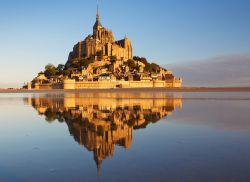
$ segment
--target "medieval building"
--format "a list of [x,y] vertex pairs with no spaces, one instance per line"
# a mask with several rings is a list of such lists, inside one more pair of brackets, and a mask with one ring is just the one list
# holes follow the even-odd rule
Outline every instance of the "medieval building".
[[81,59],[88,58],[92,56],[100,55],[109,57],[113,56],[117,56],[115,57],[120,60],[125,60],[125,61],[132,58],[133,57],[132,50],[132,44],[130,40],[126,37],[124,39],[117,41],[115,41],[112,31],[107,29],[103,27],[100,21],[100,18],[98,9],[97,7],[96,21],[93,27],[93,35],[90,35],[86,37],[84,41],[80,41],[74,46],[73,50],[69,55],[68,62],[71,62],[76,59]]

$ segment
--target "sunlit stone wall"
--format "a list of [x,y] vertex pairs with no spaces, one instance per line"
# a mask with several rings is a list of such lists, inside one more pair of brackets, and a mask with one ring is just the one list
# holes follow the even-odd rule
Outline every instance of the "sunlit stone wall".
[[181,87],[181,81],[179,80],[175,80],[172,82],[158,81],[160,80],[152,81],[106,81],[88,82],[90,81],[82,82],[77,82],[74,80],[64,80],[63,88],[66,89],[83,89],[100,88],[98,89],[113,88],[119,87],[124,88],[157,88],[172,87],[176,88]]

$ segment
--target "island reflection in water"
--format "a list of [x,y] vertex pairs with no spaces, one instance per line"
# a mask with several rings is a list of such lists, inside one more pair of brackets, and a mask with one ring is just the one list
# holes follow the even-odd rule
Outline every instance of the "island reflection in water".
[[182,97],[173,97],[173,95],[159,94],[121,94],[111,93],[113,94],[104,93],[84,94],[72,94],[50,95],[44,95],[37,97],[31,97],[25,98],[25,102],[33,107],[38,111],[39,115],[44,115],[47,122],[54,122],[55,120],[66,123],[70,133],[74,138],[76,142],[85,147],[88,151],[93,152],[94,160],[97,166],[99,175],[102,161],[109,157],[113,156],[116,145],[124,147],[126,149],[130,149],[132,144],[133,136],[133,130],[145,129],[150,123],[155,123],[172,114],[176,108],[182,108]]

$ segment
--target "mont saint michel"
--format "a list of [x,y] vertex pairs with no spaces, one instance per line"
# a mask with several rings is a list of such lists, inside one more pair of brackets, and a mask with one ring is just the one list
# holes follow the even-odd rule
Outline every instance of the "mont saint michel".
[[172,72],[154,63],[150,63],[145,57],[133,56],[133,50],[132,41],[126,36],[120,40],[115,40],[113,33],[102,25],[100,18],[98,6],[97,5],[96,20],[93,27],[93,34],[86,37],[83,41],[79,41],[73,48],[73,49],[69,54],[66,64],[59,64],[57,67],[52,64],[48,64],[45,68],[45,70],[41,72],[31,81],[25,87],[29,89],[75,89],[98,88],[178,88],[182,87],[182,79],[175,77]]
[[0,4],[0,61],[1,65],[0,80],[0,182],[163,182],[250,182],[250,43],[250,0],[209,0],[205,1],[191,0],[186,1],[148,0],[1,0]]

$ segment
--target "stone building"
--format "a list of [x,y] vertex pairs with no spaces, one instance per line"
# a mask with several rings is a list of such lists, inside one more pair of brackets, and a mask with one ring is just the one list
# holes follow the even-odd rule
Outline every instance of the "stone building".
[[93,27],[93,35],[90,35],[86,37],[84,41],[81,41],[77,43],[74,47],[72,53],[71,51],[68,58],[68,62],[71,62],[77,59],[82,59],[87,58],[98,55],[105,56],[109,57],[114,56],[121,60],[125,60],[125,61],[132,58],[133,57],[132,50],[132,44],[130,40],[125,36],[125,38],[121,40],[117,41],[115,41],[112,31],[107,29],[103,27],[100,21],[99,13],[97,7],[96,21]]

